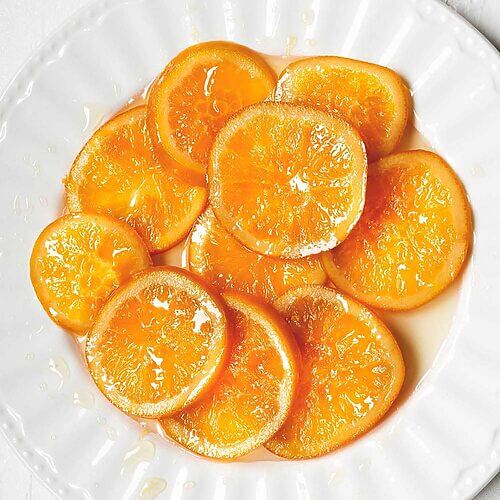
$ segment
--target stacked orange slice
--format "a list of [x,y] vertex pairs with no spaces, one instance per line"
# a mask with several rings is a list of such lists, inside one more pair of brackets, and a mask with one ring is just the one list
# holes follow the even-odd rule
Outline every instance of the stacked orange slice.
[[[188,48],[175,57],[152,84],[146,103],[119,113],[96,131],[76,158],[65,181],[67,207],[70,213],[50,224],[36,240],[30,262],[32,283],[43,307],[56,323],[79,335],[87,335],[85,352],[88,368],[99,390],[117,407],[133,417],[158,419],[166,436],[193,452],[209,458],[234,459],[263,446],[281,458],[298,459],[317,457],[352,441],[376,425],[388,412],[404,383],[405,369],[402,353],[389,329],[364,304],[382,309],[405,310],[418,307],[436,296],[460,274],[473,240],[471,211],[464,188],[450,166],[438,155],[423,150],[394,153],[406,128],[411,106],[408,87],[393,70],[365,62],[330,56],[294,60],[277,78],[263,55],[230,42],[207,42]],[[150,254],[162,254],[153,262],[170,261],[184,249],[182,268],[154,265]]]

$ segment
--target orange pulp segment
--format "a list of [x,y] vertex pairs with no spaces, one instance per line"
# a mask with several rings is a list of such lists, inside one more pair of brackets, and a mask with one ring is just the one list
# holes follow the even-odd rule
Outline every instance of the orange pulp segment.
[[268,301],[272,301],[289,290],[301,285],[312,284],[323,284],[326,280],[326,275],[321,266],[319,256],[311,256],[300,259],[282,259],[261,255],[247,249],[221,227],[210,207],[197,221],[190,236],[188,253],[190,270],[201,276],[220,290],[234,290],[248,293]]
[[159,154],[166,153],[182,165],[179,174],[184,178],[205,184],[206,168],[210,152],[215,136],[231,115],[244,107],[264,100],[271,94],[276,82],[276,75],[263,59],[255,52],[245,47],[229,42],[219,42],[202,43],[188,48],[176,56],[166,67],[151,88],[148,104],[148,123],[150,132],[158,147]]
[[322,262],[330,278],[337,287],[367,304],[383,309],[400,310],[415,308],[432,299],[456,278],[466,258],[471,240],[472,225],[470,208],[464,188],[449,165],[439,156],[431,152],[415,150],[391,155],[369,166],[367,194],[365,208],[361,219],[345,241],[336,249],[323,255]]
[[99,310],[111,293],[134,273],[148,267],[152,264],[147,248],[137,233],[125,223],[107,216],[83,214],[67,215],[58,219],[45,228],[36,240],[32,252],[30,263],[31,281],[40,302],[52,320],[61,326],[77,334],[85,334],[92,325]]
[[228,292],[223,295],[227,305],[230,334],[230,353],[227,367],[211,393],[190,407],[161,421],[167,435],[193,452],[213,458],[234,458],[245,454],[267,441],[283,423],[291,406],[297,380],[297,349],[284,323],[275,312],[256,303],[250,297],[234,292]]
[[402,356],[396,341],[384,324],[362,305],[330,288],[318,286],[307,286],[289,292],[275,302],[275,306],[287,321],[295,335],[302,357],[302,364],[296,396],[285,424],[266,444],[266,448],[280,456],[291,459],[301,459],[322,455],[352,440],[375,425],[387,411],[395,399],[403,383],[405,370]]
[[345,119],[358,130],[365,143],[369,159],[374,160],[392,152],[400,140],[406,127],[410,108],[410,97],[408,89],[400,77],[393,71],[385,67],[361,61],[331,56],[320,56],[300,60],[290,64],[280,75],[275,92],[275,101],[290,102],[312,106]]
[[168,267],[156,267],[138,274],[116,292],[101,310],[89,335],[86,347],[86,355],[90,371],[98,387],[113,404],[128,414],[141,417],[159,417],[180,410],[203,395],[216,379],[224,363],[227,344],[227,327],[223,302],[187,271]]
[[300,258],[333,248],[345,238],[360,216],[364,203],[366,179],[366,157],[363,144],[357,132],[347,123],[320,111],[298,106],[266,102],[247,108],[229,121],[216,138],[208,171],[210,199],[214,212],[223,227],[249,249],[259,253],[282,258]]
[[172,173],[175,162],[167,158],[160,165],[153,156],[153,147],[146,128],[146,106],[139,106],[116,116],[99,129],[86,144],[76,159],[65,182],[67,206],[70,212],[88,212],[108,214],[126,221],[142,236],[152,253],[163,251],[173,246],[187,235],[192,225],[203,209],[207,195],[205,188],[192,186],[176,178]]

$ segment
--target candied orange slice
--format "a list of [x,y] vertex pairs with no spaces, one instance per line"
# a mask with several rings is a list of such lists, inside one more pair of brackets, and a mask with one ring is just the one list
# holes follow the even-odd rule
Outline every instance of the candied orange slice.
[[272,452],[283,457],[293,459],[308,458],[324,454],[352,440],[375,425],[387,411],[397,396],[403,383],[405,370],[402,356],[394,337],[381,321],[362,305],[330,288],[318,286],[305,286],[289,292],[275,302],[275,306],[287,321],[295,335],[302,357],[302,365],[299,375],[299,384],[290,413],[284,425],[265,445]]
[[297,380],[297,348],[284,323],[274,311],[256,303],[250,297],[234,292],[228,292],[223,295],[228,307],[228,317],[230,332],[230,353],[227,367],[211,393],[190,407],[172,416],[162,419],[161,423],[167,435],[193,452],[213,458],[234,458],[245,454],[267,441],[283,423],[291,406]]
[[231,115],[244,107],[262,101],[271,94],[276,82],[276,75],[263,59],[255,52],[245,47],[229,42],[207,42],[190,47],[179,54],[169,63],[152,87],[149,95],[148,108],[148,124],[151,135],[157,143],[159,153],[164,152],[185,167],[179,172],[182,177],[204,184],[208,158],[215,136]]
[[221,227],[210,207],[198,220],[192,231],[189,242],[188,253],[190,270],[200,275],[220,290],[234,290],[256,295],[262,299],[272,301],[289,290],[301,285],[314,284],[323,284],[326,280],[326,275],[321,266],[319,256],[311,256],[300,259],[282,259],[265,256],[253,252],[247,249]]
[[159,417],[177,411],[194,402],[205,393],[215,380],[224,364],[228,338],[226,319],[223,302],[197,278],[184,270],[167,267],[156,267],[138,274],[118,290],[102,308],[89,335],[86,347],[86,355],[90,371],[98,387],[113,404],[128,414],[141,417]]
[[66,215],[58,219],[45,228],[36,240],[32,252],[30,263],[31,281],[40,302],[52,320],[61,326],[77,334],[85,334],[93,323],[100,308],[114,290],[134,273],[152,265],[151,259],[144,243],[137,233],[125,223],[107,216],[87,214],[82,213],[77,215]]
[[337,287],[369,305],[385,309],[400,310],[415,308],[432,299],[456,278],[466,258],[471,241],[472,225],[470,208],[464,188],[449,165],[433,152],[415,150],[391,155],[369,166],[368,184],[365,208],[361,219],[345,241],[337,249],[322,256],[322,262],[327,273]]
[[126,221],[142,236],[153,254],[172,247],[186,236],[205,205],[207,194],[205,188],[188,185],[175,177],[172,173],[175,162],[167,157],[161,165],[153,158],[153,147],[146,128],[146,106],[139,106],[116,116],[99,129],[86,144],[76,159],[65,182],[67,206],[70,212],[88,212],[108,214]]
[[368,156],[373,160],[392,152],[400,140],[406,127],[410,108],[410,97],[408,89],[400,77],[393,71],[385,67],[365,62],[338,57],[322,56],[299,60],[286,67],[279,78],[275,93],[275,101],[290,102],[313,106],[347,120],[358,130],[366,145]]
[[210,199],[215,214],[222,226],[248,248],[259,253],[284,258],[299,258],[333,248],[345,238],[360,216],[364,202],[366,178],[366,158],[363,144],[358,134],[349,124],[326,113],[303,107],[267,102],[248,107],[228,122],[216,138],[208,171]]

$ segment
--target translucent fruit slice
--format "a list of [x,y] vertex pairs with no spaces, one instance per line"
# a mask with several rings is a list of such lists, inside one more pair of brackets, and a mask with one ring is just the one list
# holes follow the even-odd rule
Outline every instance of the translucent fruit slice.
[[235,290],[255,295],[265,300],[272,301],[287,291],[301,285],[312,284],[323,284],[326,280],[326,275],[317,256],[311,256],[300,259],[281,259],[261,255],[247,249],[221,227],[210,207],[198,220],[192,231],[189,242],[189,266],[190,270],[202,276],[217,288],[223,290]]
[[389,330],[365,307],[330,288],[318,286],[307,286],[289,292],[275,302],[275,306],[286,320],[294,333],[301,352],[302,362],[296,396],[286,422],[265,446],[276,455],[291,459],[301,459],[322,455],[352,440],[375,425],[389,409],[399,392],[404,380],[404,364],[398,345]]
[[249,105],[262,101],[271,94],[276,82],[276,76],[272,70],[258,54],[247,48],[230,42],[207,42],[190,47],[179,54],[168,64],[151,89],[148,104],[148,124],[151,135],[157,143],[159,153],[165,153],[173,158],[183,166],[179,173],[182,177],[201,183],[205,183],[206,168],[213,141],[218,132],[232,114]]
[[30,263],[31,280],[39,300],[51,319],[61,326],[78,334],[85,334],[93,323],[100,308],[114,290],[134,273],[148,267],[152,264],[147,248],[137,233],[125,223],[107,216],[83,214],[67,215],[58,219],[45,228],[35,242],[32,252]]
[[327,273],[337,287],[360,300],[375,307],[394,310],[415,308],[432,299],[456,278],[466,258],[471,241],[472,224],[470,207],[463,187],[453,171],[444,160],[434,153],[416,150],[392,155],[370,165],[365,209],[360,220],[348,237],[337,249],[322,256],[322,262]]
[[203,395],[216,379],[224,363],[228,339],[226,319],[223,302],[215,295],[197,278],[186,271],[168,267],[156,267],[140,273],[120,288],[116,292],[101,310],[89,336],[86,347],[86,355],[90,371],[98,387],[111,402],[126,413],[141,417],[159,417],[179,410],[192,403]]
[[267,102],[247,108],[229,121],[216,138],[208,171],[210,199],[215,214],[222,226],[248,248],[259,253],[284,258],[299,258],[333,248],[345,238],[360,216],[364,203],[366,179],[366,158],[363,143],[355,130],[344,121],[310,108]]
[[304,59],[292,63],[281,73],[275,92],[275,101],[290,102],[309,105],[328,112],[347,120],[358,130],[366,145],[368,156],[373,160],[392,152],[400,140],[406,127],[410,108],[410,97],[408,89],[400,77],[393,71],[385,67],[360,61],[338,57],[323,56]]
[[212,458],[234,458],[245,454],[267,441],[283,423],[290,408],[297,380],[297,348],[284,323],[275,312],[256,303],[250,297],[234,292],[228,292],[223,295],[228,308],[230,339],[230,353],[227,367],[211,393],[190,407],[161,421],[167,435],[193,452]]
[[171,171],[175,168],[175,162],[167,157],[160,165],[153,157],[153,147],[146,128],[146,106],[139,106],[116,116],[99,129],[86,144],[76,159],[65,182],[67,206],[70,212],[88,212],[108,214],[124,220],[137,230],[146,242],[150,251],[156,253],[172,247],[187,235],[206,202],[207,193],[205,188],[192,186],[176,178]]

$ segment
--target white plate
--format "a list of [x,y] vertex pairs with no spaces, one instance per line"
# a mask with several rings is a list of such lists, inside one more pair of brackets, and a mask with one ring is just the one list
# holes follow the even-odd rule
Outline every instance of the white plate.
[[[470,497],[500,468],[500,334],[498,310],[500,306],[500,218],[498,188],[500,184],[500,58],[496,50],[466,22],[434,0],[102,0],[75,17],[30,60],[10,85],[0,104],[0,300],[2,315],[0,339],[0,428],[23,459],[59,497],[68,498],[135,499],[146,483],[163,498],[276,499],[370,498],[439,499]],[[339,54],[392,66],[408,80],[414,95],[416,126],[457,170],[467,188],[475,214],[475,238],[473,256],[463,277],[460,297],[452,328],[430,372],[407,402],[369,434],[337,452],[315,460],[296,462],[263,461],[223,463],[200,459],[153,434],[141,439],[141,427],[108,404],[91,382],[74,341],[50,322],[35,298],[28,277],[28,261],[34,237],[62,211],[62,176],[99,119],[112,113],[145,84],[184,46],[206,39],[231,39],[268,53]]]

